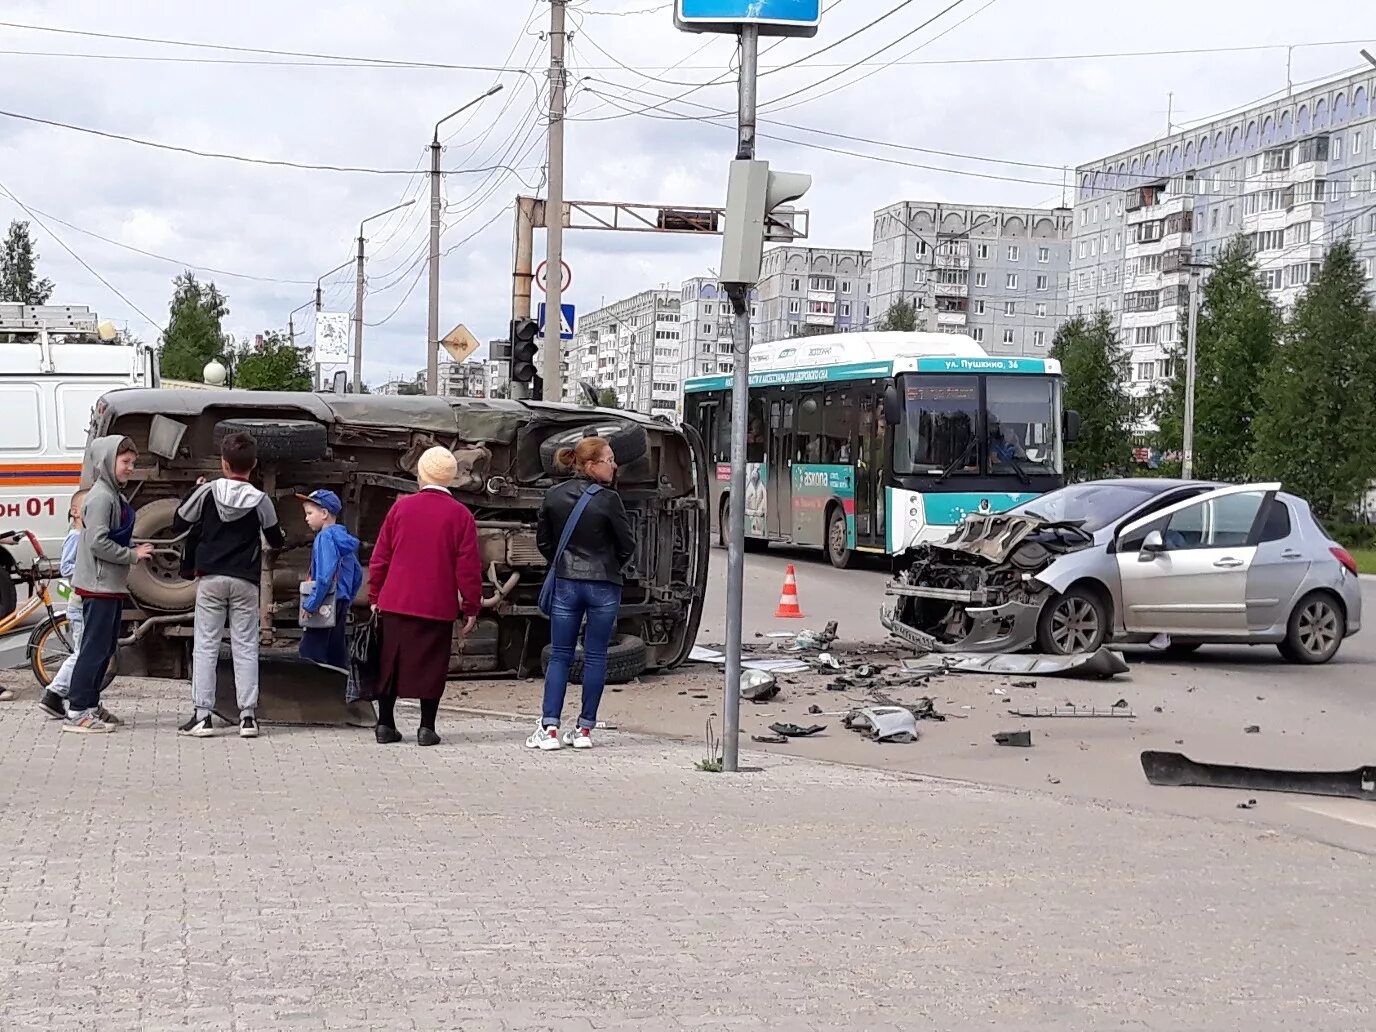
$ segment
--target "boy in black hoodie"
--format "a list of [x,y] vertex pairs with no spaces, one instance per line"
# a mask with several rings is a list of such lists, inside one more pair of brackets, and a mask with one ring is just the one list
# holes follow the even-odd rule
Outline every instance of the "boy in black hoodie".
[[194,714],[179,729],[179,734],[203,738],[213,734],[212,715],[216,692],[216,672],[222,635],[228,623],[237,699],[240,712],[240,737],[251,738],[258,736],[259,591],[263,537],[274,550],[285,546],[285,535],[278,522],[274,501],[248,481],[257,465],[256,443],[248,434],[236,433],[225,436],[221,449],[222,479],[199,484],[178,509],[173,524],[174,534],[187,534],[186,552],[197,581],[192,679]]

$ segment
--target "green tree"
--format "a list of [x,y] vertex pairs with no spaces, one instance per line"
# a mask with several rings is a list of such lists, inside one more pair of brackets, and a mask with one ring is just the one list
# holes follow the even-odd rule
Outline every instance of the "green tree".
[[900,331],[907,332],[913,332],[917,330],[917,309],[915,303],[911,301],[899,300],[889,307],[874,326],[876,330],[882,332]]
[[[1240,235],[1227,244],[1202,289],[1197,324],[1195,411],[1193,447],[1195,476],[1234,483],[1246,479],[1254,446],[1254,423],[1262,404],[1262,387],[1265,371],[1274,356],[1283,326],[1279,311],[1260,285],[1257,263],[1250,243]],[[1186,380],[1186,345],[1188,317],[1182,319],[1179,345],[1173,351],[1174,376],[1159,398],[1156,413],[1159,447],[1166,452],[1182,452]]]
[[613,388],[605,388],[600,391],[598,398],[598,407],[617,409],[621,408],[620,400],[616,392]]
[[56,288],[51,280],[37,277],[38,256],[30,234],[29,223],[15,220],[11,222],[0,253],[0,301],[15,302],[26,305],[46,305]]
[[229,345],[221,324],[229,311],[227,299],[212,282],[200,284],[191,269],[174,278],[174,293],[170,306],[169,322],[163,338],[160,359],[162,374],[168,378],[189,381],[201,381],[204,367],[211,359],[224,355]]
[[1376,323],[1365,288],[1365,277],[1350,241],[1341,241],[1330,247],[1315,278],[1299,298],[1262,383],[1262,405],[1255,422],[1255,444],[1250,471],[1255,479],[1281,481],[1287,489],[1307,499],[1321,519],[1345,517],[1376,476],[1376,336]]
[[234,365],[234,386],[238,389],[261,391],[309,391],[313,389],[313,367],[308,352],[294,346],[280,332],[272,331],[265,335],[261,346],[249,346],[238,353]]
[[1118,340],[1108,314],[1100,310],[1091,320],[1079,315],[1062,325],[1053,341],[1051,356],[1061,362],[1065,382],[1064,407],[1081,415],[1078,439],[1066,447],[1067,473],[1073,480],[1088,480],[1110,475],[1121,475],[1131,467],[1132,437],[1138,406],[1126,387],[1129,374],[1129,360]]

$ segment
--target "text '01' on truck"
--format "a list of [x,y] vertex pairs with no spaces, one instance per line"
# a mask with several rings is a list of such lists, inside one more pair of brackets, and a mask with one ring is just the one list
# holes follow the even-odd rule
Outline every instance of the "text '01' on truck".
[[[273,500],[289,541],[282,553],[264,557],[260,617],[265,646],[288,648],[296,644],[300,581],[307,579],[312,541],[297,494],[328,487],[345,501],[344,520],[361,541],[365,568],[383,521],[398,496],[416,491],[415,461],[436,444],[454,451],[460,470],[451,490],[475,515],[486,582],[483,613],[473,634],[453,638],[450,676],[523,676],[541,671],[548,653],[548,621],[538,612],[538,594],[548,567],[536,545],[537,516],[546,490],[559,481],[553,455],[589,433],[607,437],[618,460],[618,484],[638,542],[627,568],[617,635],[609,655],[609,679],[622,680],[684,662],[694,642],[702,612],[709,550],[705,456],[697,432],[631,413],[519,401],[298,393],[130,389],[110,392],[97,405],[90,436],[122,435],[133,439],[141,454],[127,491],[136,514],[135,539],[171,542],[173,512],[199,479],[220,476],[219,443],[227,433],[247,431],[258,443],[259,465],[253,479]],[[195,583],[183,577],[180,546],[172,542],[132,572],[126,634],[135,637],[149,675],[179,677],[187,675]],[[366,586],[356,603],[366,606]]]

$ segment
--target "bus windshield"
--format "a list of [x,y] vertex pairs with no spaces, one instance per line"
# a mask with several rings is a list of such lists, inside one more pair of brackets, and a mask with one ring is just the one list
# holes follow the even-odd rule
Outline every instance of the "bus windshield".
[[904,413],[903,425],[895,429],[893,465],[894,473],[911,475],[974,474],[1019,476],[1060,474],[1062,466],[1055,380],[1049,377],[904,374],[898,378]]

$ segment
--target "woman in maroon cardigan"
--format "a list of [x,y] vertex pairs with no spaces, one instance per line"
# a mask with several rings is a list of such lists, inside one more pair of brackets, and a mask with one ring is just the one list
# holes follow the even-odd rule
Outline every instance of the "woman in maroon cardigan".
[[379,712],[375,734],[379,745],[402,740],[395,724],[395,702],[398,697],[420,699],[421,711],[418,745],[431,746],[441,742],[434,728],[439,704],[446,685],[454,624],[461,612],[466,618],[465,635],[473,630],[482,604],[482,575],[475,521],[469,509],[451,495],[448,488],[458,472],[453,454],[440,446],[424,452],[417,465],[419,492],[399,499],[386,516],[369,564],[369,601],[381,615],[382,641]]

